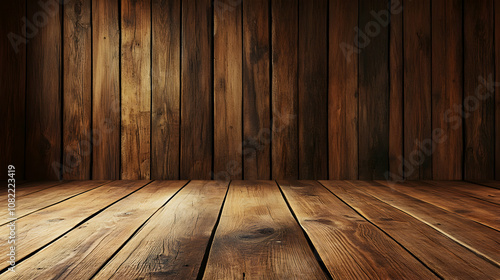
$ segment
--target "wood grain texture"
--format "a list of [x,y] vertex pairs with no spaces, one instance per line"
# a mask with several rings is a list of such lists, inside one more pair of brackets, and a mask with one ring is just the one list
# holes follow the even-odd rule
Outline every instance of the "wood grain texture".
[[[16,279],[32,279],[36,278],[51,279],[85,279],[99,271],[106,262],[134,232],[164,204],[184,185],[187,181],[155,181],[113,205],[71,231],[42,251],[16,267]],[[10,279],[3,274],[0,278]],[[123,278],[131,279],[130,274]]]
[[316,181],[277,181],[281,188],[293,212],[309,237],[334,279],[406,279],[410,278],[433,279],[437,277],[395,242],[337,198]]
[[93,89],[92,108],[93,157],[92,164],[92,179],[120,179],[120,153],[121,148],[120,131],[121,127],[120,78],[120,28],[119,24],[120,12],[118,0],[111,0],[105,1],[93,0],[92,5],[92,39],[93,71],[92,85]]
[[244,179],[271,179],[271,107],[270,102],[271,98],[270,89],[270,53],[269,0],[244,0],[242,4],[243,14],[243,90],[243,171]]
[[389,168],[389,65],[389,32],[390,10],[387,9],[389,1],[385,0],[378,0],[374,1],[360,1],[359,25],[362,33],[370,38],[370,43],[359,52],[359,164],[359,178],[364,180],[371,179],[382,179]]
[[298,78],[298,0],[273,0],[271,3],[271,17],[272,21],[271,25],[272,55],[272,148],[272,179],[298,179],[299,175],[298,166]]
[[25,177],[25,123],[26,73],[26,42],[24,42],[23,35],[27,30],[23,27],[21,19],[26,15],[26,1],[3,1],[1,5],[0,28],[0,35],[3,39],[0,44],[0,59],[2,62],[2,66],[0,70],[0,89],[0,98],[2,101],[0,108],[4,115],[4,119],[0,123],[0,132],[2,135],[0,142],[0,149],[2,152],[0,159],[0,167],[3,171],[0,176],[0,180],[5,180],[9,178],[7,172],[9,164],[16,166],[16,181]]
[[181,36],[182,40],[181,85],[181,110],[180,179],[210,179],[212,170],[213,119],[212,58],[212,29],[213,21],[210,0],[187,0],[182,2],[182,29]]
[[181,40],[180,36],[181,30],[181,0],[152,0],[152,105],[151,150],[151,179],[179,179],[180,141],[180,78]]
[[[495,88],[495,117],[496,115],[495,124],[496,124],[495,141],[496,144],[495,149],[496,154],[495,157],[495,180],[500,180],[500,89],[497,85]],[[495,33],[495,72],[496,74],[495,81],[498,82],[500,81],[500,15],[500,0],[495,0],[494,4],[495,12],[495,28],[494,26]]]
[[298,121],[299,147],[299,179],[328,179],[328,174],[328,151],[328,128],[327,119],[328,79],[327,60],[325,59],[328,55],[328,0],[299,0],[298,63],[298,106],[299,110]]
[[[62,34],[61,29],[61,17],[62,9],[59,4],[49,9],[50,13],[45,12],[36,0],[27,0],[27,19],[38,22],[30,24],[30,39],[27,45],[26,120],[26,178],[30,180],[42,179],[49,180],[55,180],[61,178],[61,113],[62,108],[61,85],[62,70],[61,65],[62,56],[61,45]],[[38,28],[43,23],[43,28]]]
[[[217,179],[242,179],[242,12],[241,5],[236,5],[229,0],[221,0],[217,2],[221,5],[225,5],[225,11],[218,13],[214,10],[214,115],[214,172]],[[216,4],[213,9],[219,9]]]
[[424,182],[435,186],[444,187],[453,191],[459,193],[482,200],[488,202],[494,203],[500,205],[500,190],[497,188],[487,186],[487,183],[481,184],[476,184],[460,181],[441,181],[437,182],[433,181],[424,181]]
[[96,275],[96,279],[141,279],[160,279],[164,278],[181,279],[196,279],[198,274],[211,233],[216,222],[227,190],[227,183],[202,181],[192,181],[177,194],[177,195],[153,216],[150,220],[127,245],[123,247],[113,259]]
[[121,84],[121,175],[121,179],[149,179],[150,175],[151,99],[151,59],[150,55],[151,37],[151,1],[143,0],[123,0],[121,4]]
[[494,82],[494,23],[493,0],[478,1],[464,0],[464,99],[463,103],[465,134],[465,151],[464,158],[465,164],[464,180],[491,180],[495,177],[494,172],[495,156],[493,152],[495,148],[495,110],[494,85],[486,86],[483,80]]
[[66,180],[87,180],[91,178],[91,172],[92,138],[91,134],[92,94],[92,63],[91,54],[92,50],[91,9],[91,0],[71,0],[64,3],[63,31],[63,63],[64,67],[63,76],[63,90],[64,94],[63,103],[63,163],[62,178]]
[[463,96],[463,48],[462,25],[462,1],[439,0],[432,2],[432,123],[433,132],[439,130],[439,134],[433,134],[434,153],[432,157],[433,179],[438,180],[462,180],[463,152],[463,128],[460,114],[452,109],[462,104]]
[[368,182],[319,181],[343,201],[372,223],[382,230],[417,258],[424,264],[442,278],[447,279],[494,279],[500,270],[497,266],[481,258],[466,248],[427,225],[422,220],[416,219],[407,213],[400,211],[372,196],[364,191],[365,187],[372,184]]
[[413,1],[405,0],[403,23],[404,29],[404,40],[403,44],[404,52],[404,152],[404,168],[405,178],[412,180],[419,179],[432,179],[432,156],[431,115],[431,22],[430,0],[418,1]]
[[358,179],[358,50],[356,46],[360,46],[357,35],[353,28],[358,26],[358,1],[329,0],[329,66],[328,71],[329,75],[328,96],[328,131],[329,153],[329,179]]
[[247,279],[328,279],[317,262],[299,226],[294,219],[285,202],[275,182],[269,181],[232,181],[226,199],[219,224],[216,231],[203,278],[208,279],[239,279],[243,277]]

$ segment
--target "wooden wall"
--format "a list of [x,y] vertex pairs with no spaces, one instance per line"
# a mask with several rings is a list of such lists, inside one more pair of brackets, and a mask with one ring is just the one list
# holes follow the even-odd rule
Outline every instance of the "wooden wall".
[[1,95],[3,113],[1,155],[2,178],[6,177],[7,164],[15,164],[18,178],[35,179],[282,179],[456,179],[477,180],[500,179],[500,90],[496,81],[500,81],[500,0],[391,0],[63,0],[2,1],[0,21]]

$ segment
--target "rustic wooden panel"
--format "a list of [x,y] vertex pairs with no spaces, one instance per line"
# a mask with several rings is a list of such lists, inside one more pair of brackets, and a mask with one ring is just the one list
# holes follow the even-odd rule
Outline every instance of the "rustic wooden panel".
[[431,25],[430,0],[418,1],[413,1],[405,0],[404,21],[404,40],[403,44],[404,52],[404,154],[405,161],[404,166],[405,177],[408,179],[428,179],[432,178],[432,163],[431,159],[432,151],[431,123]]
[[297,126],[298,110],[298,52],[297,48],[298,32],[298,0],[271,0],[272,35],[272,149],[272,178],[277,179],[298,179],[298,130]]
[[120,28],[119,24],[120,12],[118,0],[101,1],[97,0],[93,0],[92,5],[92,38],[93,72],[92,85],[93,89],[92,108],[93,155],[92,162],[92,179],[120,179],[120,128],[121,124],[120,119],[121,110],[120,101]]
[[384,178],[385,173],[389,167],[388,161],[389,145],[389,51],[389,32],[390,10],[387,9],[389,1],[385,0],[377,0],[373,1],[360,1],[360,7],[359,22],[360,34],[364,34],[371,41],[359,52],[359,172],[359,178],[367,180]]
[[180,178],[199,179],[210,179],[212,167],[213,123],[212,77],[212,23],[211,0],[187,0],[182,2],[182,30],[181,95],[181,138]]
[[493,0],[482,1],[464,0],[464,99],[463,106],[464,114],[465,152],[464,157],[465,165],[464,180],[486,180],[494,178],[495,150],[495,114],[494,85],[486,86],[483,80],[494,82],[494,32]]
[[[497,85],[495,88],[495,103],[496,101],[495,110],[496,118],[495,122],[496,126],[495,141],[496,145],[495,149],[496,153],[495,166],[495,179],[500,181],[500,89]],[[495,31],[495,51],[496,66],[495,70],[496,76],[495,80],[497,83],[500,82],[500,0],[495,0],[494,4],[495,10],[495,25],[494,29]]]
[[328,174],[328,151],[328,126],[327,122],[328,74],[326,57],[328,56],[328,0],[299,0],[298,63],[298,105],[299,109],[298,122],[299,146],[299,179],[328,179]]
[[329,179],[358,179],[358,61],[357,36],[354,29],[358,24],[358,1],[330,0],[329,9],[329,66],[328,71],[329,75],[328,96],[328,132],[329,154]]
[[145,0],[123,0],[121,4],[122,43],[121,48],[121,100],[122,104],[121,113],[121,179],[148,179],[150,175],[150,140],[151,110],[151,80],[150,73],[151,59],[150,55],[151,29],[151,1]]
[[243,110],[243,173],[244,179],[271,179],[271,117],[270,94],[270,49],[269,4],[269,0],[244,0],[243,3],[243,78]]
[[178,179],[179,175],[180,115],[180,58],[181,6],[181,0],[170,1],[166,0],[152,0],[152,105],[151,150],[151,175],[152,179]]
[[434,0],[432,4],[432,123],[434,152],[432,157],[433,179],[440,180],[462,180],[463,150],[463,129],[460,114],[452,109],[462,104],[463,92],[463,54],[462,21],[462,1],[446,0]]
[[[218,5],[225,5],[225,10],[222,12],[214,12],[214,126],[214,172],[217,179],[242,179],[242,10],[240,4],[236,4],[229,0],[219,0]],[[213,9],[218,9],[217,4]]]
[[92,91],[92,67],[91,50],[92,46],[91,21],[91,0],[71,0],[65,2],[64,6],[63,39],[63,63],[64,67],[63,76],[63,90],[64,94],[63,103],[63,164],[62,177],[66,180],[81,180],[90,179],[91,173],[92,138],[90,133],[91,127]]
[[59,179],[61,174],[61,112],[62,108],[61,99],[61,79],[62,75],[61,62],[62,57],[61,44],[61,13],[62,7],[58,5],[51,5],[49,14],[40,6],[37,0],[27,0],[27,17],[32,23],[28,32],[32,38],[27,45],[27,73],[26,102],[26,178],[31,180],[36,179]]
[[0,123],[0,130],[3,136],[0,142],[0,150],[2,150],[2,155],[0,158],[0,167],[2,171],[0,176],[0,180],[7,180],[7,175],[8,165],[14,165],[16,169],[15,177],[17,181],[25,177],[25,119],[26,77],[26,44],[24,35],[26,31],[21,20],[26,14],[26,1],[3,1],[0,5],[0,35],[3,39],[0,44],[0,61],[2,61],[2,66],[0,69],[0,98],[2,102],[0,109],[3,113],[5,117]]

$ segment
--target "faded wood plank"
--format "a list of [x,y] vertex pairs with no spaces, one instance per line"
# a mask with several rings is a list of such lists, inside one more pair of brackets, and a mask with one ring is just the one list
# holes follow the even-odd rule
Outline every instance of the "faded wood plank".
[[447,188],[459,193],[473,197],[496,204],[500,204],[500,190],[487,186],[487,184],[482,185],[480,184],[476,184],[460,181],[423,181],[429,184],[442,188],[442,187]]
[[328,153],[328,114],[327,110],[328,96],[328,61],[324,58],[328,57],[328,0],[299,0],[298,58],[298,107],[299,113],[298,117],[299,165],[299,179],[328,179],[328,157],[324,156]]
[[329,0],[329,56],[328,115],[329,171],[329,179],[358,179],[358,51],[359,41],[354,27],[358,26],[358,1]]
[[86,180],[90,179],[91,171],[91,162],[92,148],[91,139],[92,77],[92,66],[91,53],[92,49],[91,24],[91,0],[72,0],[64,2],[63,35],[63,61],[64,65],[63,78],[63,90],[64,94],[63,103],[63,163],[62,178],[66,180]]
[[123,0],[121,4],[121,30],[122,34],[121,45],[121,81],[122,85],[121,92],[121,179],[150,179],[150,147],[151,103],[151,82],[150,71],[151,63],[150,56],[151,34],[151,1],[145,0]]
[[[113,205],[78,227],[66,234],[61,238],[38,253],[19,264],[16,268],[16,279],[33,279],[37,278],[50,279],[86,279],[98,272],[100,268],[141,226],[148,219],[178,191],[188,181],[155,181]],[[0,276],[0,279],[10,279],[8,272]],[[119,279],[131,278],[131,274]]]
[[[147,184],[149,181],[116,181],[101,187],[75,197],[32,214],[24,217],[16,221],[17,236],[16,243],[16,258],[18,261],[56,239],[86,219],[117,201]],[[0,240],[2,242],[1,249],[7,252],[7,239],[10,230],[8,225],[0,226],[0,231],[1,235]],[[0,270],[4,269],[9,265],[7,262],[8,257],[5,253],[0,259]]]
[[181,40],[180,36],[181,30],[181,1],[152,0],[152,106],[151,173],[151,179],[179,179],[180,141],[180,88]]
[[120,129],[121,125],[120,120],[121,109],[120,104],[120,56],[119,52],[120,44],[120,28],[119,23],[120,13],[118,0],[111,0],[105,1],[93,0],[92,5],[92,32],[93,74],[92,123],[93,143],[92,179],[120,179]]
[[277,181],[281,188],[292,210],[309,237],[332,276],[336,279],[407,279],[411,278],[430,279],[438,278],[404,249],[376,227],[371,224],[318,183],[314,181]]
[[215,179],[242,179],[242,16],[241,1],[235,2],[239,5],[233,5],[234,1],[226,0],[218,0],[213,9],[217,9],[219,5],[224,6],[224,11],[219,13],[214,14],[214,90],[214,129],[213,133],[214,141],[214,167]]
[[[31,21],[36,13],[45,15],[46,21],[43,28],[34,27],[29,33],[31,38],[27,45],[27,66],[26,109],[26,178],[30,180],[56,180],[61,178],[61,112],[62,108],[61,99],[61,81],[62,75],[61,62],[62,58],[61,43],[62,37],[61,26],[61,5],[50,7],[50,14],[44,11],[37,0],[27,0],[27,18]],[[38,24],[42,17],[38,17]]]
[[272,21],[271,25],[272,47],[272,148],[272,179],[298,179],[298,126],[297,122],[298,108],[298,48],[297,44],[298,38],[298,0],[271,0],[271,17]]
[[181,112],[180,179],[210,179],[212,170],[213,121],[213,105],[212,54],[212,38],[213,34],[212,27],[213,23],[210,0],[183,0],[182,5],[182,27],[181,36],[182,40],[181,85]]
[[244,179],[271,179],[271,106],[270,101],[271,97],[270,90],[270,53],[269,0],[243,0],[243,8],[243,116],[243,173]]
[[233,181],[230,186],[219,224],[217,228],[203,278],[208,279],[238,279],[242,278],[249,279],[328,279],[317,262],[299,226],[294,219],[284,200],[275,182],[269,181]]
[[402,211],[398,210],[367,193],[364,188],[372,183],[362,182],[328,181],[319,181],[343,201],[399,243],[439,276],[445,279],[494,279],[500,272],[500,268],[478,256],[458,243],[444,235],[431,226]]

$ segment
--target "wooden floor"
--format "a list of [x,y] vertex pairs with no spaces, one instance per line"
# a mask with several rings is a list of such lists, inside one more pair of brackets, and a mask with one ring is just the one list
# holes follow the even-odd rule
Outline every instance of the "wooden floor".
[[[8,272],[7,240],[9,232],[7,211],[1,211],[2,225],[0,236],[2,251],[0,258],[1,279],[333,279],[500,279],[500,182],[477,184],[462,182],[410,182],[395,185],[382,181],[235,181],[228,183],[208,181],[75,181],[71,182],[26,182],[17,186],[16,199],[16,272]],[[3,195],[3,205],[7,205],[7,197]]]

